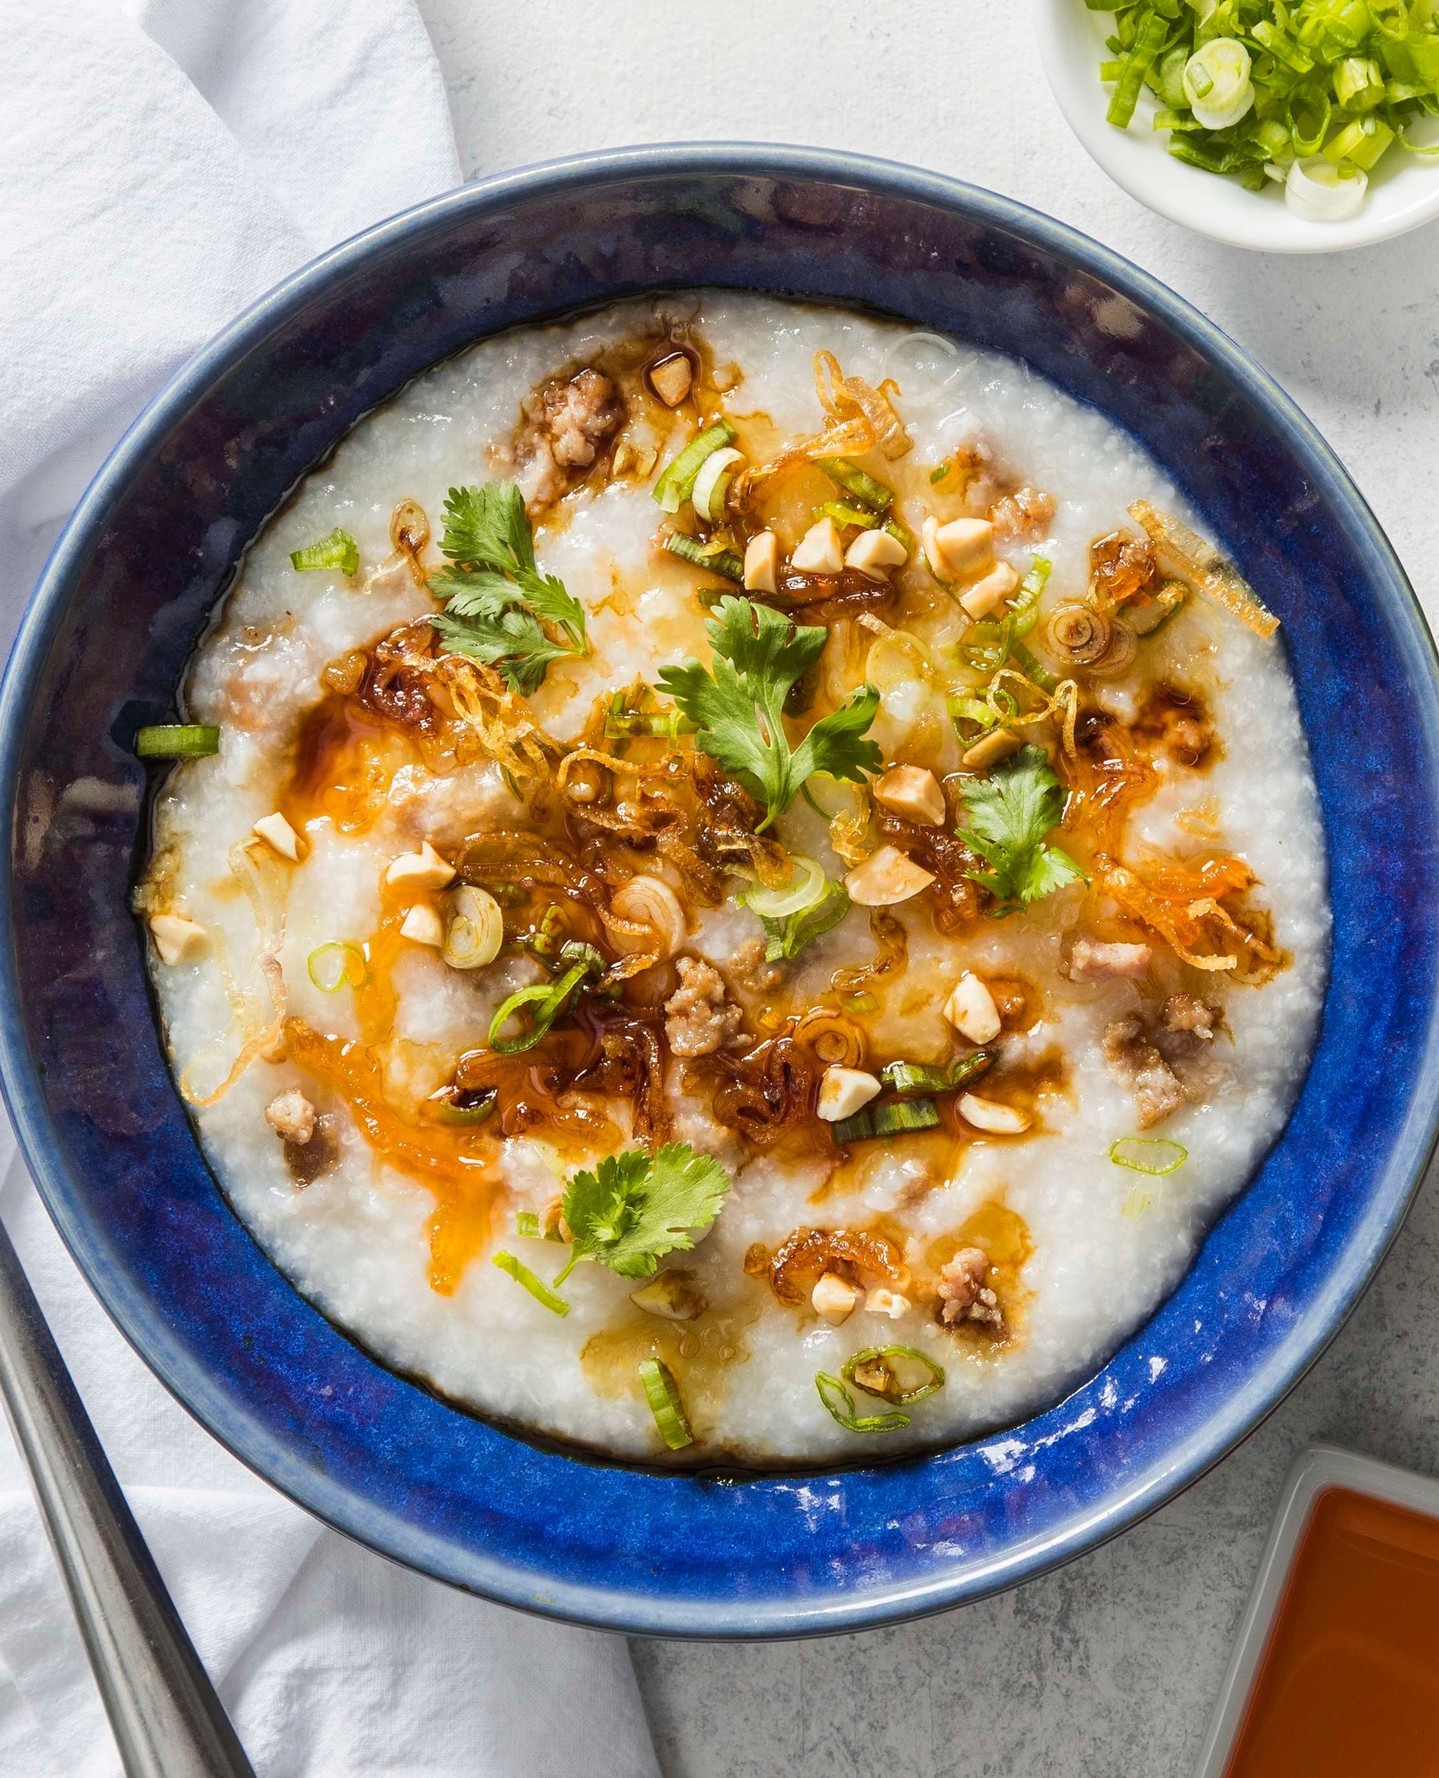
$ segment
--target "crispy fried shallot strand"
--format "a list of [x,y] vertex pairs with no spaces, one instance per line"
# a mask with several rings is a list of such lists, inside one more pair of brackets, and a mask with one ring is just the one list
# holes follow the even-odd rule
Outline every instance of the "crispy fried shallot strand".
[[456,717],[476,734],[483,748],[522,790],[532,791],[550,779],[559,747],[539,724],[525,699],[510,689],[494,668],[468,657],[450,654],[433,657],[407,653],[402,664],[428,675],[432,690],[439,688],[447,697]]
[[768,461],[742,472],[735,483],[735,495],[742,502],[751,490],[777,474],[819,458],[839,456],[857,456],[877,447],[887,459],[894,459],[910,450],[912,443],[887,394],[856,378],[844,378],[833,354],[823,350],[815,354],[814,371],[817,394],[826,415],[826,424],[818,434],[793,442]]
[[912,442],[889,397],[888,390],[897,390],[897,385],[888,380],[878,390],[857,377],[844,377],[836,357],[826,349],[815,353],[813,364],[816,391],[821,404],[832,423],[846,423],[858,414],[870,425],[876,445],[887,460],[895,460],[912,449]]
[[[1220,904],[1215,895],[1249,887],[1257,880],[1241,859],[1215,860],[1203,867],[1197,877],[1173,867],[1159,873],[1152,884],[1101,854],[1095,863],[1094,880],[1097,886],[1137,920],[1159,934],[1185,963],[1210,973],[1240,970],[1241,956],[1224,950],[1213,927],[1238,938],[1242,949],[1251,949],[1262,962],[1278,962],[1278,952],[1240,924]],[[1207,953],[1196,952],[1194,945],[1209,940],[1215,948]]]
[[1272,636],[1279,626],[1279,619],[1267,609],[1238,571],[1213,545],[1176,519],[1142,500],[1132,503],[1128,512],[1139,522],[1156,548],[1163,566],[1184,579],[1263,639]]
[[256,961],[271,996],[272,1016],[246,1040],[221,1083],[207,1095],[196,1094],[191,1083],[194,1061],[183,1070],[180,1079],[181,1095],[196,1108],[206,1108],[218,1103],[246,1071],[255,1057],[270,1049],[281,1036],[288,1007],[288,994],[280,958],[285,929],[285,867],[258,841],[234,844],[229,853],[229,868],[248,898],[257,924],[258,942]]
[[[1062,680],[1052,693],[1046,693],[1031,680],[1014,669],[1004,666],[996,672],[985,691],[985,701],[1000,723],[1009,727],[1025,727],[1056,718],[1060,722],[1063,749],[1071,758],[1076,755],[1075,728],[1078,710],[1078,683],[1071,679]],[[1039,709],[1012,713],[998,695],[1005,680],[1011,680],[1028,695],[1037,695],[1043,700]]]

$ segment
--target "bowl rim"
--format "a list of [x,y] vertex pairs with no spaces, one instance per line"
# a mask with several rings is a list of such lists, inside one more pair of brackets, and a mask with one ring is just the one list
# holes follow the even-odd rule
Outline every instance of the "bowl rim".
[[[1392,1140],[1368,1209],[1334,1271],[1285,1337],[1216,1414],[1126,1487],[1060,1529],[973,1564],[851,1596],[694,1600],[545,1577],[475,1548],[465,1550],[296,1461],[289,1447],[215,1385],[210,1371],[170,1335],[153,1301],[113,1274],[95,1228],[79,1213],[20,1017],[14,933],[14,854],[6,849],[0,878],[0,1086],[23,1153],[58,1233],[113,1322],[171,1394],[231,1454],[317,1519],[378,1553],[499,1603],[572,1623],[644,1635],[689,1638],[780,1638],[854,1631],[925,1615],[998,1593],[1085,1554],[1169,1501],[1222,1459],[1282,1401],[1345,1324],[1402,1224],[1439,1137],[1439,1099],[1416,1093]],[[366,259],[461,215],[483,215],[526,200],[624,180],[696,177],[777,178],[838,184],[961,212],[1032,241],[1146,307],[1235,382],[1300,459],[1365,554],[1409,677],[1418,684],[1429,759],[1439,758],[1439,655],[1397,554],[1336,455],[1292,399],[1224,331],[1148,273],[1069,225],[983,188],[901,163],[827,149],[699,141],[596,151],[510,170],[427,200],[331,248],[260,297],[178,370],[136,418],[101,466],[62,532],[30,597],[0,688],[0,794],[15,808],[30,688],[43,666],[72,589],[138,464],[208,386],[321,289],[363,267]],[[1417,1078],[1439,1078],[1439,1005],[1431,1007]]]
[[1075,11],[1092,18],[1081,0],[1038,0],[1032,12],[1041,61],[1053,98],[1077,140],[1098,166],[1135,200],[1172,222],[1221,243],[1257,252],[1285,255],[1318,255],[1348,251],[1395,239],[1439,217],[1439,169],[1432,171],[1430,189],[1399,208],[1376,208],[1371,200],[1356,216],[1340,223],[1309,223],[1278,203],[1253,204],[1254,195],[1227,177],[1221,179],[1157,153],[1142,138],[1110,126],[1105,119],[1096,59],[1083,81],[1078,76],[1067,39],[1083,20],[1070,21]]

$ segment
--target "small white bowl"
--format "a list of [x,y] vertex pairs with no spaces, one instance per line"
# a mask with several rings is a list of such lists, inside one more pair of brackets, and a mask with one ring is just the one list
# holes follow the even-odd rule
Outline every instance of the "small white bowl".
[[1110,91],[1099,79],[1099,64],[1109,56],[1103,41],[1113,30],[1113,14],[1088,10],[1083,0],[1035,0],[1033,11],[1043,64],[1056,100],[1083,147],[1118,184],[1157,213],[1222,242],[1266,252],[1316,253],[1348,249],[1391,239],[1439,216],[1439,163],[1390,154],[1371,180],[1364,207],[1347,221],[1326,224],[1302,220],[1286,206],[1279,184],[1254,194],[1235,179],[1213,175],[1179,161],[1167,152],[1168,133],[1152,129],[1157,103],[1146,89],[1129,130],[1123,132],[1105,121]]

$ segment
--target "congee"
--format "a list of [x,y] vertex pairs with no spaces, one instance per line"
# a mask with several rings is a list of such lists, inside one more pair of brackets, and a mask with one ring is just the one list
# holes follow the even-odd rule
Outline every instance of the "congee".
[[634,1461],[763,1467],[861,1460],[968,1438],[1041,1409],[1094,1371],[1177,1284],[1215,1213],[1241,1189],[1278,1133],[1307,1067],[1325,975],[1329,919],[1317,799],[1276,620],[1132,440],[1013,361],[847,311],[720,292],[652,299],[491,338],[422,376],[354,429],[257,538],[186,672],[178,722],[141,732],[140,751],[176,762],[156,794],[152,846],[136,891],[169,1055],[210,1164],[238,1214],[298,1290],[385,1363],[516,1429]]

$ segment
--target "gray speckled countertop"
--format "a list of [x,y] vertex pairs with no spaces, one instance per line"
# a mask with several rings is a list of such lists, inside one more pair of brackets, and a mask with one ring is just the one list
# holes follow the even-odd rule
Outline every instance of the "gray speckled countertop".
[[[1343,457],[1399,549],[1432,619],[1439,605],[1439,226],[1364,252],[1288,260],[1221,247],[1149,214],[1093,167],[1048,102],[1025,7],[964,0],[936,9],[898,0],[729,0],[724,6],[677,8],[635,0],[419,0],[448,76],[463,162],[476,175],[584,149],[715,135],[849,148],[914,162],[984,184],[1069,221],[1134,259],[1188,297],[1251,350],[1291,391]],[[1183,1778],[1194,1760],[1285,1469],[1305,1441],[1320,1437],[1433,1473],[1439,1467],[1439,1198],[1431,1181],[1365,1301],[1324,1359],[1271,1419],[1211,1475],[1143,1525],[1061,1572],[989,1602],[903,1628],[809,1643],[746,1647],[637,1643],[634,1656],[666,1778]]]

